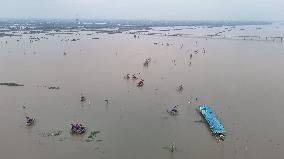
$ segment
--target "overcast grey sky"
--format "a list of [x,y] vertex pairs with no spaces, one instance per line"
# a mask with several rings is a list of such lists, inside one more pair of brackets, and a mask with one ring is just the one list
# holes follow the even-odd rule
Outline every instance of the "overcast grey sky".
[[0,0],[1,4],[0,14],[0,18],[82,18],[105,19],[134,19],[157,20],[253,20],[257,21],[262,20],[284,20],[284,0]]

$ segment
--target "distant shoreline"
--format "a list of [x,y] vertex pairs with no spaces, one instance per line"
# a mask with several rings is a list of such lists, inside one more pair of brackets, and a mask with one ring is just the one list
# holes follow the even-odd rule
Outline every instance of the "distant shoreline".
[[229,26],[252,25],[268,25],[273,24],[272,22],[262,21],[199,21],[193,20],[195,21],[165,20],[106,20],[74,19],[73,20],[67,19],[0,19],[0,32],[7,31],[17,31],[21,30],[22,31],[41,30],[45,31],[56,30],[85,29],[91,29],[114,28],[118,28],[123,31],[134,30],[148,30],[153,27],[164,27],[185,26],[205,26],[212,27]]

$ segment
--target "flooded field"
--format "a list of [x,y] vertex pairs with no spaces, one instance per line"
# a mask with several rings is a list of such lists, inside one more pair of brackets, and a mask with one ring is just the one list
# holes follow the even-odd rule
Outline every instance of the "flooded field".
[[[154,28],[148,32],[156,34],[137,34],[136,30],[114,34],[96,33],[96,31],[81,31],[70,34],[24,34],[17,32],[23,36],[8,36],[0,37],[0,82],[11,82],[21,84],[25,86],[0,86],[0,150],[1,158],[17,158],[26,159],[35,158],[48,159],[52,158],[63,159],[91,158],[114,159],[203,159],[238,159],[283,158],[284,140],[283,136],[284,128],[283,119],[284,107],[284,73],[282,69],[284,65],[284,46],[280,39],[265,38],[283,36],[284,25],[268,25],[266,26],[237,26],[231,31],[222,33],[216,38],[203,37],[230,29],[228,27],[185,29]],[[197,109],[201,105],[210,105],[227,130],[225,141],[218,142],[211,134],[206,124],[198,121],[203,120]],[[81,123],[87,126],[88,132],[84,135],[70,135],[70,123]],[[167,108],[178,104],[179,115],[173,116],[167,113]],[[25,115],[33,117],[37,120],[33,126],[27,128],[25,121]],[[135,80],[125,78],[126,74],[136,75],[139,79]],[[101,131],[92,139],[88,138],[91,131]],[[173,142],[176,148],[175,152],[170,152],[168,148]],[[192,36],[162,36],[161,32],[166,35],[183,34]],[[141,87],[136,86],[141,78],[145,84]],[[142,65],[147,58],[151,59],[147,66]],[[61,131],[58,135],[50,135],[52,131]],[[81,103],[80,98],[82,94],[87,98]],[[177,90],[179,85],[183,86],[183,90]],[[252,36],[245,39],[241,36]],[[136,33],[136,39],[132,33]]]

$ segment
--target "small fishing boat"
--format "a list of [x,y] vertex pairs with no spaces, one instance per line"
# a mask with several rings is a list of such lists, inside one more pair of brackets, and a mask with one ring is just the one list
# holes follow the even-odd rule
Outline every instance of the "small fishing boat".
[[127,75],[123,77],[128,80],[130,79],[130,74],[127,74]]
[[137,83],[137,87],[142,87],[144,84],[144,80],[143,79]]
[[225,138],[225,131],[224,127],[213,112],[210,106],[204,105],[205,106],[200,106],[199,109],[200,112],[208,124],[213,135],[219,140],[224,140]]
[[29,118],[31,117],[26,116],[26,125],[29,126],[33,125],[35,123],[35,119],[33,118]]
[[148,66],[149,65],[149,61],[146,60],[143,64],[144,66]]
[[169,145],[162,148],[165,149],[171,152],[171,153],[175,153],[173,152],[177,151],[177,149],[174,142],[173,142]]
[[133,74],[132,77],[133,80],[137,80],[138,78],[138,76],[137,78],[135,74]]
[[87,132],[87,128],[83,126],[80,124],[71,124],[71,134],[83,134]]
[[151,61],[151,58],[147,58],[144,62],[143,64],[144,66],[148,66]]
[[82,96],[81,95],[80,101],[83,102],[86,100],[86,97]]
[[184,89],[183,86],[184,85],[180,85],[177,87],[177,91],[182,91]]
[[169,114],[174,116],[178,114],[178,105],[174,106],[168,109],[167,111]]

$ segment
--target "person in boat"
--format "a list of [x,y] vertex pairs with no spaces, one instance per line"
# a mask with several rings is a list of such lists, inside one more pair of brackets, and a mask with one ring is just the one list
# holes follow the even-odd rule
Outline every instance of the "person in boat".
[[27,122],[29,122],[31,118],[27,116],[26,117]]
[[151,58],[147,58],[144,63],[144,66],[149,66],[147,65],[151,62]]
[[144,84],[144,80],[142,79],[138,82],[137,86],[143,86]]
[[134,73],[132,76],[132,79],[138,79]]
[[82,94],[80,99],[82,103],[84,101],[86,100],[86,99]]
[[178,112],[178,105],[177,105],[173,107],[169,110],[168,109],[168,113],[170,113],[172,115],[176,115]]
[[170,152],[174,152],[176,148],[175,149],[175,144],[173,142],[170,146]]
[[183,85],[181,85],[183,84],[179,85],[178,90],[179,91],[183,90]]
[[170,111],[174,114],[176,114],[178,112],[177,109],[173,109]]
[[86,132],[86,127],[85,127],[81,124],[75,124],[77,125],[71,124],[71,132],[74,133],[78,134],[82,134]]
[[26,117],[26,124],[28,125],[32,125],[34,121],[34,119],[27,116]]
[[144,66],[148,66],[149,62],[147,58],[144,63]]
[[178,111],[177,109],[178,105],[177,105],[173,107],[171,111],[175,113],[179,112]]

